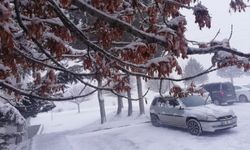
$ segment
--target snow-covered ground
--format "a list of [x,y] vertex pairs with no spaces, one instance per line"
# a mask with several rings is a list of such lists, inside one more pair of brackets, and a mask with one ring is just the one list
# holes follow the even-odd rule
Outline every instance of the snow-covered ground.
[[[45,113],[40,113],[37,117],[30,120],[30,124],[33,125],[41,124],[43,126],[42,133],[43,134],[55,132],[65,131],[78,129],[94,122],[97,124],[100,124],[100,114],[98,104],[97,96],[94,94],[94,95],[90,97],[88,101],[81,103],[81,113],[77,113],[77,105],[73,103],[69,102],[56,102],[56,107],[53,111]],[[115,116],[115,112],[117,108],[117,97],[108,95],[109,94],[104,94],[105,104],[106,114],[109,114],[107,119],[111,119]],[[145,104],[145,108],[148,109],[152,99],[155,98],[153,97],[160,94],[150,91],[150,95],[149,93],[146,97],[149,103]],[[123,104],[125,108],[123,110],[123,115],[125,115],[126,117],[127,112],[127,108],[126,106],[128,105],[126,101],[124,101]],[[138,110],[138,102],[134,101],[133,102],[133,109]],[[135,99],[135,97],[136,93],[132,93]],[[135,112],[134,115],[138,115],[138,112]]]
[[[149,121],[149,114],[148,110],[149,104],[146,105],[146,114],[141,116],[138,115],[138,110],[135,110],[132,117],[127,117],[126,107],[120,116],[115,115],[115,99],[109,100],[107,108],[108,122],[103,125],[100,124],[99,117],[99,113],[98,109],[91,107],[86,107],[89,105],[82,104],[82,112],[78,115],[76,110],[67,109],[57,112],[40,114],[37,118],[31,120],[31,124],[43,123],[44,129],[42,134],[37,136],[32,139],[30,149],[35,150],[103,150],[167,150],[165,149],[174,150],[209,150],[214,149],[237,150],[250,150],[250,128],[247,127],[250,125],[250,115],[249,113],[250,103],[237,103],[231,106],[223,106],[234,110],[238,118],[238,126],[235,128],[214,133],[207,133],[201,136],[191,136],[186,130],[170,127],[153,127]],[[152,99],[152,93],[148,96],[148,100]]]

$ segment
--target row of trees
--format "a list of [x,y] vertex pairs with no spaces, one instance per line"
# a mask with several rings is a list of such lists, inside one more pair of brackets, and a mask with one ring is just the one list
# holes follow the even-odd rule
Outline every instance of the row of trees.
[[[143,95],[141,83],[142,79],[179,81],[190,80],[195,77],[200,76],[220,68],[235,65],[247,71],[250,67],[249,59],[250,55],[241,52],[231,47],[228,40],[218,41],[212,41],[205,43],[196,42],[187,40],[185,36],[186,26],[186,20],[180,9],[187,9],[193,12],[197,24],[200,29],[211,26],[211,18],[208,9],[202,5],[201,1],[191,0],[154,0],[150,1],[136,0],[89,0],[85,1],[81,0],[24,0],[0,0],[0,89],[11,95],[15,95],[15,102],[19,101],[26,97],[29,99],[40,100],[58,101],[73,100],[78,98],[85,97],[97,92],[98,100],[100,108],[101,122],[105,122],[105,112],[103,91],[108,91],[118,96],[139,102],[140,114],[144,113]],[[190,55],[213,53],[212,67],[194,76],[181,78],[171,78],[170,74],[174,72],[180,76],[183,72],[178,62],[177,58],[187,59]],[[65,87],[66,82],[59,82],[60,73],[64,73],[62,80],[65,77],[74,80],[92,89],[87,93],[66,97],[62,97]],[[138,98],[130,98],[131,89],[129,81],[129,76],[135,76],[138,87]],[[243,11],[248,7],[243,0],[232,0],[230,3],[231,9],[235,11]],[[24,81],[20,72],[31,72],[33,85],[29,87]],[[79,65],[78,69],[73,68],[68,62],[73,62]],[[72,47],[73,42],[82,44]]]
[[[233,82],[234,84],[234,78],[240,77],[244,75],[249,76],[249,72],[246,72],[240,68],[236,66],[229,66],[231,67],[221,68],[216,71],[216,73],[217,75],[223,78],[229,78],[232,84]],[[204,67],[195,59],[193,58],[191,58],[188,62],[184,69],[183,75],[182,73],[183,78],[191,76],[195,76],[195,75],[205,71]],[[192,83],[197,84],[201,84],[208,81],[208,76],[206,73],[205,75],[199,76],[190,80],[185,80],[184,83],[187,87],[188,86]]]

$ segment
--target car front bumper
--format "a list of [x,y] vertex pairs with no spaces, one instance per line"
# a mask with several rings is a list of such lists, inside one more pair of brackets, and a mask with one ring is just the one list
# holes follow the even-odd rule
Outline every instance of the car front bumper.
[[223,104],[227,104],[237,102],[237,98],[233,99],[224,99],[220,101],[222,105]]
[[220,130],[232,128],[237,126],[237,117],[235,117],[237,116],[233,117],[230,119],[225,120],[211,121],[200,121],[201,126],[203,131],[210,132],[214,132],[218,130]]

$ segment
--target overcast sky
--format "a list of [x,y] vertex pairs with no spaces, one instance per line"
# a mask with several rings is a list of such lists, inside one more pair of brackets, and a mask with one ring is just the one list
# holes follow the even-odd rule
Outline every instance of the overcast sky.
[[[203,28],[205,29],[199,30],[198,24],[194,24],[194,20],[195,18],[192,11],[188,10],[183,12],[184,15],[186,15],[187,23],[188,23],[186,35],[187,39],[206,42],[212,40],[220,28],[220,33],[216,40],[221,40],[229,37],[231,30],[231,25],[233,25],[233,33],[232,37],[230,41],[231,46],[237,49],[242,52],[249,53],[250,47],[250,8],[247,8],[245,12],[238,13],[240,12],[234,13],[232,10],[229,14],[229,6],[230,0],[202,0],[202,4],[206,6],[209,9],[210,15],[212,18],[212,27],[209,29]],[[200,61],[205,68],[209,67],[211,65],[210,56],[206,55],[207,56],[195,56],[196,59]],[[240,84],[246,84],[246,83],[250,84],[250,77],[245,78],[237,79],[235,80]],[[209,75],[210,77],[210,82],[217,80],[222,80],[216,77],[216,73],[213,73]],[[182,62],[181,61],[181,65],[185,67],[186,61]]]

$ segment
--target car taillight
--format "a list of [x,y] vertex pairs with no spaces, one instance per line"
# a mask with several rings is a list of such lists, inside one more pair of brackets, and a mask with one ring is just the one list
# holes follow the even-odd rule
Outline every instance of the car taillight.
[[224,96],[224,92],[222,91],[219,92],[220,96]]

